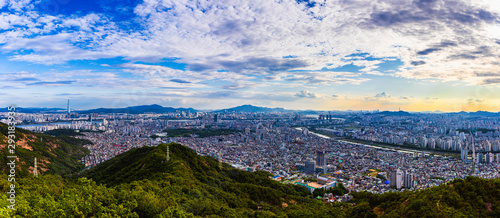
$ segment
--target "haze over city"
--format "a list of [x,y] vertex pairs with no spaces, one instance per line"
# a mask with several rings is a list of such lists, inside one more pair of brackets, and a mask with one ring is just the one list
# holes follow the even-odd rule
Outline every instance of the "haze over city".
[[495,94],[499,91],[498,57],[500,50],[499,4],[494,1],[423,0],[397,1],[197,1],[80,1],[13,1],[0,1],[0,65],[0,105],[16,104],[22,107],[64,107],[67,99],[71,99],[74,109],[86,109],[102,107],[122,107],[149,104],[157,104],[173,107],[192,107],[198,109],[222,109],[244,104],[291,109],[345,110],[466,111],[500,111],[500,101]]

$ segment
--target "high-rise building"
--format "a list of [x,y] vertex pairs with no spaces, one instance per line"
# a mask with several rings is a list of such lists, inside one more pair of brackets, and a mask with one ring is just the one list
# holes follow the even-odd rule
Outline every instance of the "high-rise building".
[[483,154],[482,153],[478,153],[477,156],[477,160],[476,158],[477,163],[482,163],[483,161]]
[[316,150],[316,165],[319,167],[324,167],[326,165],[325,152],[323,151]]
[[390,186],[395,187],[397,189],[401,189],[401,188],[403,185],[403,172],[399,169],[398,169],[390,172]]
[[218,114],[215,114],[214,117],[214,123],[217,123],[218,121]]
[[308,174],[315,174],[315,168],[316,170],[315,162],[310,158],[308,158],[305,162],[305,173]]
[[402,171],[398,169],[396,176],[396,187],[397,189],[401,189],[403,184],[403,173]]
[[492,153],[488,153],[486,154],[486,158],[485,162],[489,164],[492,163],[493,163],[494,159],[494,154]]
[[71,111],[70,110],[70,101],[68,98],[67,107],[67,112],[69,115]]
[[463,161],[467,161],[468,151],[466,148],[462,148],[464,149],[461,149],[461,160]]
[[409,189],[414,187],[413,176],[413,174],[406,170],[404,173],[404,180],[403,184],[405,188]]

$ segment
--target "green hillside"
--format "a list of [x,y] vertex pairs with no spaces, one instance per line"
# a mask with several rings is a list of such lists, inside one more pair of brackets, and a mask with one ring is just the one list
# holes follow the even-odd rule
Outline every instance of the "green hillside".
[[[63,135],[55,137],[49,135],[38,133],[16,128],[15,135],[16,147],[15,154],[18,158],[16,165],[17,176],[27,176],[33,171],[34,159],[36,157],[39,170],[42,174],[47,173],[53,173],[61,175],[66,175],[75,172],[79,172],[84,166],[80,163],[80,159],[90,152],[83,145],[91,142]],[[0,123],[0,159],[2,163],[8,162],[7,156],[9,156],[7,143],[8,127],[6,124]],[[0,168],[2,172],[6,172],[7,164],[2,164]]]
[[458,179],[443,185],[426,189],[421,191],[397,193],[388,193],[380,195],[376,195],[364,192],[353,193],[355,205],[353,209],[354,214],[364,213],[365,215],[389,217],[500,217],[500,179],[484,179],[476,177],[468,177],[465,179]]
[[[283,204],[290,204],[302,202],[317,206],[321,206],[320,202],[310,199],[307,191],[304,187],[293,185],[285,185],[270,179],[271,174],[262,171],[251,173],[236,169],[226,164],[222,164],[212,157],[204,156],[199,156],[192,150],[180,144],[172,143],[167,145],[163,144],[156,147],[144,147],[131,150],[103,163],[88,171],[83,175],[99,183],[104,184],[108,187],[117,187],[128,186],[132,183],[162,184],[167,182],[171,188],[176,187],[174,192],[169,192],[170,196],[179,199],[187,198],[193,200],[189,205],[186,212],[203,216],[209,215],[225,207],[233,209],[235,214],[257,210],[259,202],[262,207],[267,207],[275,213],[285,213],[280,208]],[[203,208],[190,208],[191,206],[196,207],[201,199],[205,199]],[[167,146],[169,151],[169,162],[166,154]],[[137,211],[139,215],[146,215]],[[168,209],[165,207],[160,210]]]

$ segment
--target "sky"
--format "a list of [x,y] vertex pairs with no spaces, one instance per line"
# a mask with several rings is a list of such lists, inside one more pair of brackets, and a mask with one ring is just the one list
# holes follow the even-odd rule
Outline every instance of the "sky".
[[244,104],[291,109],[336,110],[473,111],[500,111],[500,5],[493,0],[472,1],[450,0],[242,0],[160,0],[0,0],[0,107],[13,104],[23,107],[65,107],[69,98],[74,109],[111,108],[150,104],[174,107],[192,107],[198,109],[222,109]]

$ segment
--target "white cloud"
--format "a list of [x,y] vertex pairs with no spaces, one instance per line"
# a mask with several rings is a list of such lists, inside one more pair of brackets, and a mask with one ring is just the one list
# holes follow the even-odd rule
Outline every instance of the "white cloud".
[[[31,9],[33,8],[33,5],[29,4],[31,3],[31,0],[10,0],[8,1],[9,7],[9,9],[17,11],[21,11],[26,8]],[[4,3],[5,5],[5,0]]]
[[307,90],[303,90],[299,92],[294,95],[294,96],[302,98],[316,98],[317,96],[316,94]]
[[[0,13],[0,37],[1,49],[10,60],[46,64],[63,64],[68,61],[121,57],[129,63],[116,66],[121,71],[132,74],[134,78],[122,78],[115,73],[106,72],[100,77],[90,73],[79,72],[70,75],[89,75],[89,78],[76,78],[75,86],[172,88],[183,94],[186,89],[210,89],[213,95],[233,97],[235,90],[262,92],[259,88],[278,87],[291,92],[275,98],[294,99],[298,97],[321,98],[322,95],[309,92],[311,86],[351,84],[362,84],[377,76],[387,75],[415,79],[434,79],[442,81],[462,81],[468,84],[500,84],[499,43],[500,39],[494,27],[498,26],[500,8],[491,1],[474,2],[454,0],[421,1],[417,0],[351,1],[338,0],[324,1],[311,8],[292,0],[278,1],[261,0],[245,1],[214,0],[198,1],[190,0],[180,1],[170,0],[160,1],[146,0],[132,11],[138,16],[130,20],[132,27],[136,21],[137,29],[122,28],[111,20],[112,15],[91,13],[82,15],[44,15],[34,10],[26,0],[8,4],[12,11],[25,9],[26,13]],[[176,62],[187,64],[186,70],[178,70],[158,65],[164,58],[177,58]],[[390,59],[400,59],[404,65],[394,71],[382,71],[377,67]],[[360,73],[346,72],[333,72],[335,68],[348,64],[361,67]],[[386,101],[397,99],[384,92],[360,99]],[[55,82],[46,80],[37,76],[40,81]]]
[[380,92],[382,93],[379,93],[373,96],[370,96],[364,97],[365,101],[390,101],[394,99],[394,98],[385,92]]

